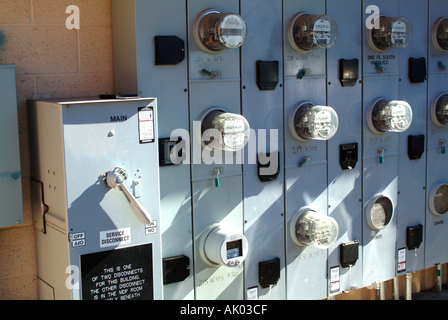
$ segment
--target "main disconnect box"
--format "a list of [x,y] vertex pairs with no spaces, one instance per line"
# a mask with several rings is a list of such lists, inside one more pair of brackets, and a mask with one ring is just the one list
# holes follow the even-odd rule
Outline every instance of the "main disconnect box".
[[400,275],[448,262],[445,215],[448,211],[448,172],[445,163],[448,134],[448,72],[448,11],[445,0],[263,0],[173,0],[167,1],[113,0],[115,76],[116,94],[135,94],[148,98],[124,101],[33,102],[30,111],[31,144],[34,158],[32,183],[39,263],[41,297],[97,299],[109,298],[202,299],[319,299],[365,287],[377,289],[380,283]]
[[160,202],[158,162],[158,131],[156,98],[127,100],[83,100],[33,101],[29,103],[29,119],[31,146],[32,172],[33,218],[35,223],[38,264],[39,293],[41,299],[54,299],[95,300],[116,299],[120,300],[137,299],[162,299],[162,269],[160,219]]

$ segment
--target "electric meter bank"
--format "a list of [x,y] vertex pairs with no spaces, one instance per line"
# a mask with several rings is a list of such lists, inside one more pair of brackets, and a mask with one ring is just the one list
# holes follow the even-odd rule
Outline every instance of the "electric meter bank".
[[[173,0],[167,1],[113,0],[115,90],[119,99],[58,99],[29,102],[33,220],[36,230],[39,287],[41,299],[163,299],[167,300],[242,299],[320,299],[363,287],[373,287],[402,274],[448,262],[445,215],[448,211],[448,173],[446,166],[448,131],[448,13],[445,0],[266,0]],[[120,99],[130,93],[142,98]]]

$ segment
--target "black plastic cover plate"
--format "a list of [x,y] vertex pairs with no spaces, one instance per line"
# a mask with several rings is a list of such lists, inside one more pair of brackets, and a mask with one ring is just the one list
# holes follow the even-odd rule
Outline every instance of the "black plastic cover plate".
[[359,246],[359,242],[360,241],[356,240],[351,242],[343,243],[340,246],[340,262],[342,267],[344,268],[348,268],[355,265],[358,259],[359,255],[358,250]]
[[426,79],[427,75],[426,64],[426,59],[424,58],[410,58],[409,61],[409,74],[410,82],[413,83],[423,83]]
[[163,278],[164,285],[166,285],[181,282],[188,278],[190,275],[190,259],[186,256],[180,255],[163,259],[163,272],[164,280]]
[[181,63],[185,58],[185,44],[183,40],[175,36],[155,36],[155,59],[156,57],[155,65],[175,65]]
[[[275,181],[278,177],[280,173],[280,152],[276,151],[276,152],[269,153],[263,154],[265,153],[260,153],[257,158],[258,166],[257,171],[258,169],[258,175],[261,182],[268,182]],[[273,162],[276,161],[276,164]],[[266,173],[268,174],[261,174]]]
[[358,59],[354,59],[350,60],[341,59],[340,62],[340,81],[342,86],[345,87],[354,87],[359,78],[359,61]]
[[422,242],[423,238],[423,227],[420,223],[420,225],[413,227],[408,227],[407,230],[407,248],[410,250],[414,250],[419,248]]
[[275,89],[279,81],[279,61],[256,61],[257,77],[257,85],[261,91],[271,91]]
[[425,146],[425,135],[420,135],[414,136],[410,135],[408,138],[408,155],[410,160],[417,160],[421,158],[424,152]]
[[268,288],[271,286],[275,286],[278,282],[280,278],[280,258],[275,258],[275,259],[268,261],[260,262],[259,265],[259,281],[261,288]]

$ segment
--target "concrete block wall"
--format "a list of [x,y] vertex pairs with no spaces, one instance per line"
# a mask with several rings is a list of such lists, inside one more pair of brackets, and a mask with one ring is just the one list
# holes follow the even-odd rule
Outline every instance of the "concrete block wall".
[[[0,64],[16,64],[19,124],[25,224],[11,228],[0,229],[0,300],[30,300],[37,299],[37,278],[34,228],[31,214],[30,195],[30,167],[26,100],[42,97],[82,97],[114,92],[112,36],[112,17],[111,0],[0,0]],[[80,30],[66,28],[66,21],[70,14],[66,14],[66,7],[74,4],[80,8]]]
[[[16,227],[0,229],[0,300],[37,300],[37,278],[34,228],[31,214],[30,195],[30,167],[26,100],[42,97],[82,97],[114,92],[112,36],[112,19],[111,0],[0,0],[0,64],[17,64],[17,90],[24,205],[25,215],[25,224]],[[413,284],[414,292],[434,287],[436,272],[434,268],[414,273]],[[336,300],[373,300],[378,299],[376,290],[370,290],[365,288],[335,297]],[[74,4],[80,8],[80,30],[70,30],[66,28],[66,20],[70,15],[66,13],[66,7]],[[392,281],[386,284],[387,299],[392,299]],[[404,295],[404,278],[400,277],[401,291]],[[445,283],[447,278],[446,264],[443,269],[443,278]]]

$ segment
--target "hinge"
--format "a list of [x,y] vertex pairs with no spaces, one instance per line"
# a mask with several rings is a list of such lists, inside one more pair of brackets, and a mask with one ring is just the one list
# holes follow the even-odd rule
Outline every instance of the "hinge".
[[43,183],[31,180],[31,202],[33,222],[35,228],[45,234],[46,234],[46,226],[45,215],[48,211],[48,206],[46,206],[44,202],[43,191]]

